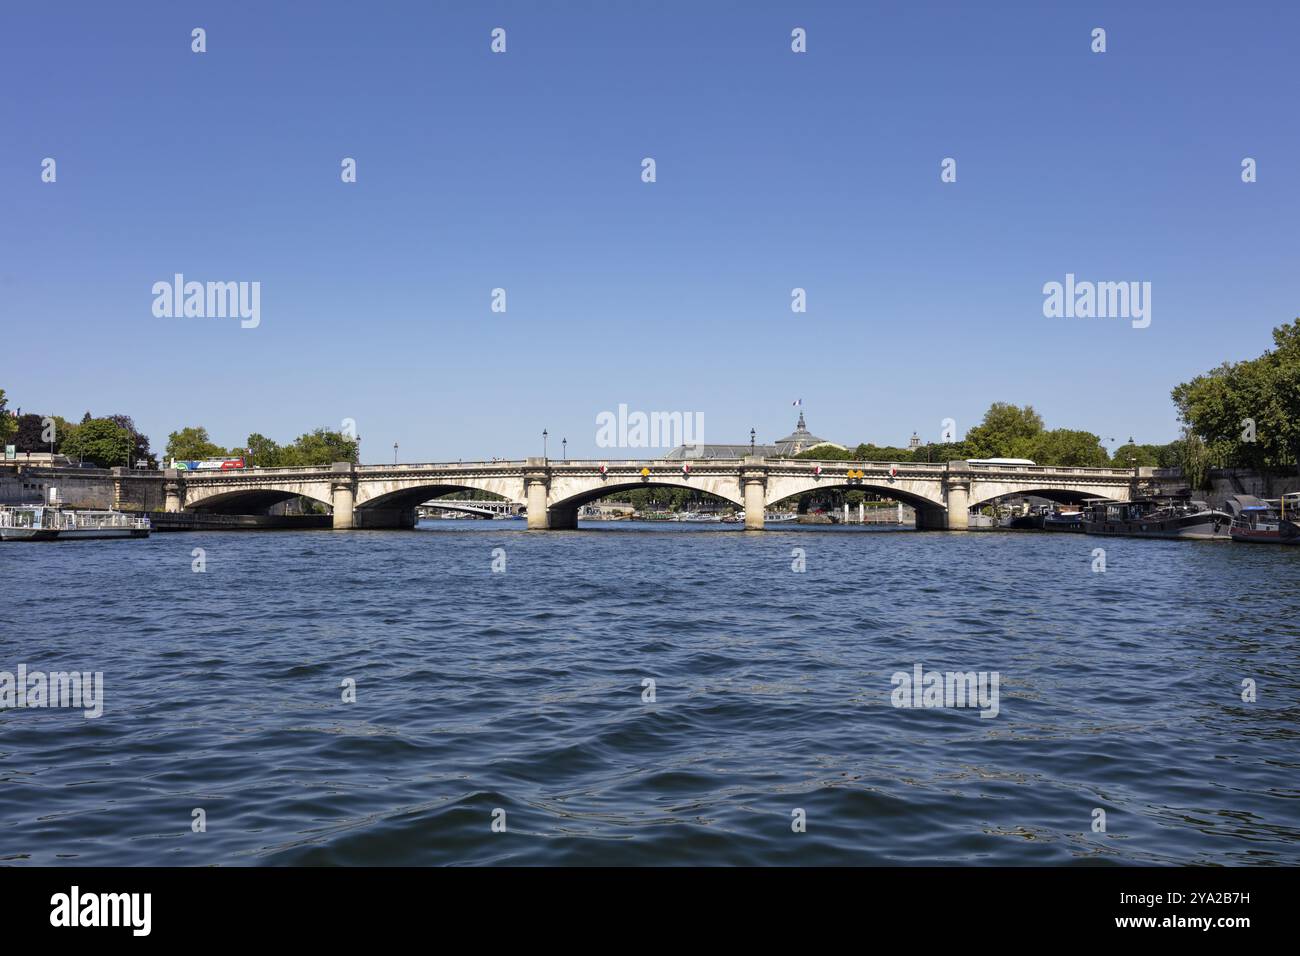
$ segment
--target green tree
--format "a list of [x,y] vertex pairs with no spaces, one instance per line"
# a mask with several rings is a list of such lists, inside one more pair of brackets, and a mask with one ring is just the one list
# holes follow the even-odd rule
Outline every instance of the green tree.
[[165,456],[169,464],[172,459],[185,460],[199,460],[226,456],[226,449],[211,442],[206,427],[184,427],[179,431],[170,433],[165,451]]
[[1156,446],[1129,442],[1118,447],[1111,456],[1110,463],[1113,467],[1126,468],[1134,466],[1159,466],[1159,450],[1161,446]]
[[356,440],[348,438],[340,432],[321,427],[299,436],[290,447],[283,450],[286,459],[285,464],[296,466],[326,465],[342,461],[358,463],[358,444]]
[[1040,464],[1070,467],[1104,467],[1110,465],[1110,458],[1101,444],[1098,436],[1090,432],[1067,429],[1055,429],[1041,432],[1028,441],[1028,457]]
[[799,459],[836,461],[851,460],[854,456],[847,450],[828,445],[821,445],[806,450],[793,457]]
[[[46,416],[28,413],[16,418],[15,441],[18,453],[29,453],[50,452],[52,443],[46,439],[48,432],[45,423]],[[56,447],[59,439],[56,422],[54,437],[54,443]]]
[[69,457],[92,463],[100,467],[126,466],[133,447],[133,436],[128,430],[110,419],[93,419],[81,424],[63,446],[63,453]]
[[73,438],[79,426],[70,422],[58,415],[51,416],[55,424],[57,441],[56,450],[67,455],[66,446]]
[[981,423],[968,431],[964,440],[971,458],[1029,458],[1033,441],[1044,431],[1043,418],[1030,406],[1019,407],[1005,402],[995,402],[987,411]]
[[284,451],[278,443],[259,433],[251,433],[247,439],[247,456],[249,465],[255,467],[284,467]]
[[150,468],[156,467],[156,460],[151,452],[149,438],[138,431],[133,420],[129,415],[105,415],[106,419],[115,423],[127,431],[131,438],[132,445],[130,457],[132,465],[140,461],[145,461]]
[[1184,429],[1183,437],[1176,444],[1178,451],[1178,459],[1177,466],[1181,468],[1185,480],[1189,488],[1208,490],[1212,483],[1210,478],[1211,456],[1208,448],[1201,438],[1189,426]]
[[966,441],[957,442],[937,443],[918,446],[911,455],[911,460],[918,462],[933,463],[944,463],[949,461],[964,460],[975,456],[971,451]]
[[1180,467],[1181,445],[1175,442],[1164,445],[1155,445],[1129,442],[1117,447],[1111,458],[1111,465],[1115,467],[1149,466],[1164,468]]
[[7,406],[8,402],[4,388],[0,390],[0,446],[12,443],[18,427],[14,416],[9,414]]
[[872,443],[862,443],[855,448],[850,456],[851,460],[868,461],[894,461],[901,462],[913,460],[913,453],[911,449],[892,446],[878,446]]
[[1300,318],[1273,330],[1274,348],[1255,359],[1224,364],[1172,389],[1172,396],[1182,419],[1201,446],[1188,444],[1189,435],[1183,438],[1183,454],[1196,461],[1202,456],[1211,464],[1260,468],[1300,465]]

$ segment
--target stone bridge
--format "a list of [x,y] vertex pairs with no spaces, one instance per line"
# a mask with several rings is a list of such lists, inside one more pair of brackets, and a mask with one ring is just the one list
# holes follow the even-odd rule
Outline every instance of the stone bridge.
[[810,491],[859,489],[914,506],[918,528],[966,530],[970,510],[1009,494],[1031,494],[1066,503],[1094,496],[1128,500],[1138,477],[1129,469],[980,464],[961,461],[943,463],[855,462],[749,457],[744,459],[575,461],[535,458],[518,461],[431,464],[355,465],[348,463],[302,468],[259,468],[222,472],[165,472],[164,479],[166,511],[193,509],[230,513],[251,513],[299,495],[330,507],[335,529],[414,527],[416,507],[440,496],[467,490],[489,492],[526,508],[529,529],[575,529],[580,506],[597,499],[651,486],[686,488],[720,497],[744,509],[746,529],[762,530],[765,510],[786,499]]

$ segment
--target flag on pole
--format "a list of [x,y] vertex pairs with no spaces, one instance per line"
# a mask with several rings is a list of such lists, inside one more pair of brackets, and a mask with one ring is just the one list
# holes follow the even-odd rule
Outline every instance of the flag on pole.
[[792,406],[798,407],[802,407],[802,400],[801,398],[792,402]]

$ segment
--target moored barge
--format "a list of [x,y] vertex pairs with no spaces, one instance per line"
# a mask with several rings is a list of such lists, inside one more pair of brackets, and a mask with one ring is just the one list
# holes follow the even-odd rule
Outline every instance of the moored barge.
[[39,504],[0,506],[0,541],[33,541],[83,539],[143,538],[150,536],[151,526],[148,518],[110,510],[72,510]]
[[1191,499],[1188,495],[1142,497],[1129,502],[1115,501],[1092,502],[1083,516],[1083,528],[1088,534],[1184,539],[1230,540],[1231,515],[1209,507],[1205,502]]
[[1300,545],[1300,526],[1295,519],[1300,518],[1300,493],[1292,493],[1277,499],[1263,499],[1249,495],[1236,495],[1228,499],[1227,505],[1232,515],[1230,534],[1235,542]]

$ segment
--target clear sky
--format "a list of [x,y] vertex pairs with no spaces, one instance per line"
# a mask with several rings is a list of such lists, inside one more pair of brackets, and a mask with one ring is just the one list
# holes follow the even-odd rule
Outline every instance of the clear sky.
[[[913,430],[934,441],[949,416],[963,434],[994,400],[1033,404],[1051,427],[1086,428],[1108,439],[1167,442],[1177,433],[1170,387],[1223,361],[1255,356],[1270,344],[1269,330],[1299,315],[1300,5],[1293,2],[627,2],[95,3],[0,6],[0,315],[5,357],[0,384],[26,413],[130,414],[161,450],[169,430],[202,423],[219,443],[238,446],[251,430],[285,441],[312,427],[357,420],[364,461],[416,461],[540,455],[543,427],[574,456],[596,456],[596,415],[619,407],[704,413],[706,442],[771,441],[791,430],[800,397],[813,432],[841,443],[904,443]],[[1151,327],[1120,319],[1044,318],[1042,286],[1069,273],[1095,281],[1151,281]],[[261,282],[261,321],[154,317],[152,286],[180,271],[188,280]],[[808,53],[791,52],[791,28],[806,28]],[[791,288],[807,289],[808,312],[791,312]],[[492,28],[506,28],[507,53],[489,51]],[[1107,29],[1107,53],[1090,52],[1092,28]],[[1241,182],[1242,158],[1257,159],[1258,183]],[[191,53],[192,28],[207,29],[207,53]],[[507,313],[490,311],[492,288],[506,288]],[[341,182],[342,158],[356,158],[358,182]],[[957,160],[957,183],[939,181],[944,157]],[[657,183],[641,182],[642,158],[656,159]],[[57,182],[41,182],[43,158],[57,160]]]

